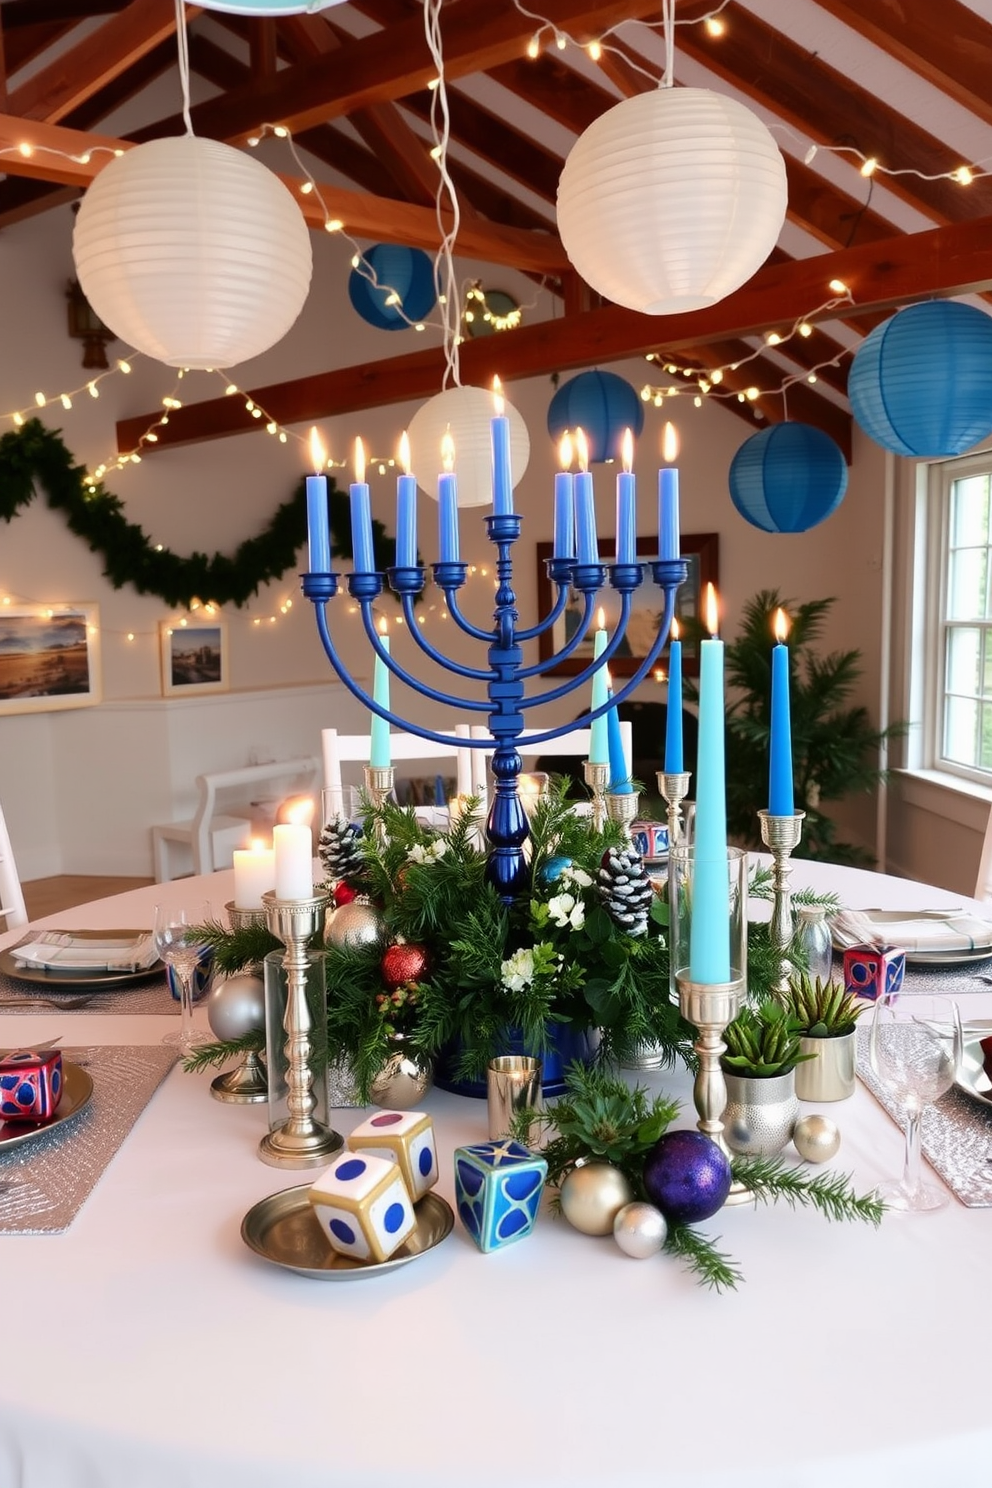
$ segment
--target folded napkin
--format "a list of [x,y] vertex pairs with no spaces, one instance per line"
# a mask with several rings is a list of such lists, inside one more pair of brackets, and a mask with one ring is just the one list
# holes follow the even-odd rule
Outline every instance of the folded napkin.
[[888,944],[912,954],[928,954],[933,955],[987,949],[992,955],[992,922],[964,913],[948,918],[915,918],[908,911],[904,919],[896,919],[889,915],[876,921],[868,911],[843,910],[830,920],[834,942],[840,949],[860,944],[882,945]]
[[125,937],[83,937],[68,931],[48,931],[40,934],[34,939],[12,948],[11,955],[16,965],[37,969],[94,972],[125,972],[143,970],[153,965],[157,959],[157,952],[152,934],[145,932],[130,933]]

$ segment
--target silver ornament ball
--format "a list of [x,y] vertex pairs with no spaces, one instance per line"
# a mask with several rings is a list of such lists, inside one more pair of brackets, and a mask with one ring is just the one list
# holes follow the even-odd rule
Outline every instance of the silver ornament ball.
[[811,1114],[803,1117],[797,1122],[793,1132],[794,1144],[801,1157],[814,1164],[827,1161],[837,1153],[840,1145],[840,1133],[836,1124],[827,1117],[817,1114]]
[[247,973],[237,973],[216,982],[206,1001],[206,1008],[209,1025],[216,1038],[223,1042],[239,1039],[250,1032],[264,1027],[265,1017],[264,983],[260,977]]
[[661,1250],[667,1238],[667,1224],[662,1212],[650,1203],[636,1201],[623,1206],[614,1219],[613,1232],[617,1245],[628,1256],[637,1259],[644,1259],[656,1254]]
[[626,1205],[630,1204],[634,1197],[631,1185],[619,1169],[606,1162],[593,1161],[574,1168],[563,1181],[560,1192],[561,1210],[566,1219],[583,1234],[599,1236],[612,1234],[616,1214]]
[[360,897],[339,907],[327,917],[324,938],[326,946],[339,950],[348,949],[356,950],[379,945],[384,941],[384,920],[380,911],[367,899]]

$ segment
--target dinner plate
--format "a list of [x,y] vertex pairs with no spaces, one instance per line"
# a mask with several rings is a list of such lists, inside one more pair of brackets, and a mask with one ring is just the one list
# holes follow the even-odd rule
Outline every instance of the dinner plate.
[[20,1122],[0,1122],[0,1154],[53,1130],[77,1116],[89,1103],[93,1090],[92,1078],[86,1069],[67,1061],[63,1061],[63,1090],[61,1099],[56,1113],[46,1121],[30,1123]]
[[970,950],[939,952],[906,952],[906,964],[920,968],[929,966],[935,968],[959,965],[972,965],[992,959],[992,946]]
[[441,1243],[451,1232],[454,1222],[453,1212],[445,1200],[431,1191],[415,1205],[416,1230],[386,1262],[364,1262],[336,1253],[325,1239],[308,1198],[310,1185],[306,1184],[276,1193],[258,1202],[245,1216],[241,1228],[242,1237],[248,1247],[265,1260],[313,1279],[332,1282],[369,1279],[399,1268],[419,1258]]
[[992,1078],[989,1073],[992,1069],[992,1040],[987,1035],[985,1041],[989,1046],[989,1056],[983,1049],[981,1039],[971,1038],[966,1040],[955,1083],[958,1089],[988,1108],[992,1109]]
[[[144,978],[164,972],[164,965],[160,959],[148,967],[135,970],[110,971],[75,968],[39,968],[18,965],[14,958],[15,947],[0,951],[0,972],[14,979],[46,987],[52,992],[77,990],[80,986],[92,989],[126,986]],[[139,937],[150,932],[133,929],[110,929],[106,930],[74,930],[68,932],[82,940],[104,940],[114,938]]]

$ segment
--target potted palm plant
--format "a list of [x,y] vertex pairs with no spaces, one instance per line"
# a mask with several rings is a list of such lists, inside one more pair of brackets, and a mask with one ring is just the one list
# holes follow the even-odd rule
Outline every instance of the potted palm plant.
[[798,1027],[784,1006],[770,999],[753,1009],[746,1005],[723,1032],[727,1049],[721,1060],[729,1096],[723,1117],[725,1142],[733,1151],[750,1156],[776,1156],[790,1139],[799,1114],[794,1075],[798,1064],[816,1056],[802,1052]]
[[792,1024],[801,1031],[800,1048],[808,1060],[796,1069],[796,1095],[802,1100],[831,1102],[848,1098],[854,1093],[856,1060],[856,1023],[866,1004],[847,992],[841,983],[800,975],[789,979],[788,991],[782,997],[782,1006]]

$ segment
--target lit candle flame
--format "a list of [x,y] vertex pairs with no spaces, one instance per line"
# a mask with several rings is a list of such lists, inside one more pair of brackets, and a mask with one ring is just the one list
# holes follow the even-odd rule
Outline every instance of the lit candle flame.
[[411,473],[411,461],[410,444],[408,434],[405,429],[401,435],[399,449],[399,453],[400,463],[405,475],[409,476]]
[[622,437],[621,448],[621,455],[624,472],[629,474],[632,470],[633,454],[633,436],[630,427],[626,428]]
[[314,472],[318,474],[324,470],[327,462],[327,451],[316,427],[311,428],[309,440],[310,455]]
[[677,642],[680,638],[680,628],[677,618],[673,618],[670,631],[670,639]]
[[600,606],[597,611],[597,628],[604,631],[606,626],[605,612],[604,608]]
[[717,596],[715,586],[710,582],[706,586],[705,609],[706,625],[712,637],[716,637],[719,627],[719,617]]
[[776,639],[780,644],[785,642],[789,632],[790,626],[789,618],[780,606],[775,613],[774,624],[773,628]]
[[662,456],[666,463],[671,464],[676,460],[679,452],[679,442],[676,427],[670,422],[666,422],[664,426],[662,445]]
[[362,484],[365,482],[366,460],[364,448],[361,438],[356,438],[355,444],[354,463],[355,479],[357,484]]
[[588,472],[589,455],[588,444],[584,431],[580,427],[575,430],[575,441],[580,469],[584,473]]
[[561,468],[564,472],[569,470],[573,459],[573,448],[571,439],[567,431],[562,436],[559,445],[559,459]]
[[455,446],[449,428],[442,437],[441,446],[441,451],[442,465],[445,472],[449,473],[454,469],[455,453]]
[[300,796],[284,803],[279,814],[284,818],[285,822],[300,825],[310,825],[314,814],[315,804],[313,798]]
[[505,411],[505,403],[502,391],[501,382],[499,376],[494,374],[493,383],[493,393],[494,407],[496,416],[503,416]]
[[380,636],[385,637],[388,633],[388,621],[384,615],[377,620],[377,626]]
[[258,854],[268,850],[264,839],[260,838],[252,838],[250,846],[252,854]]

